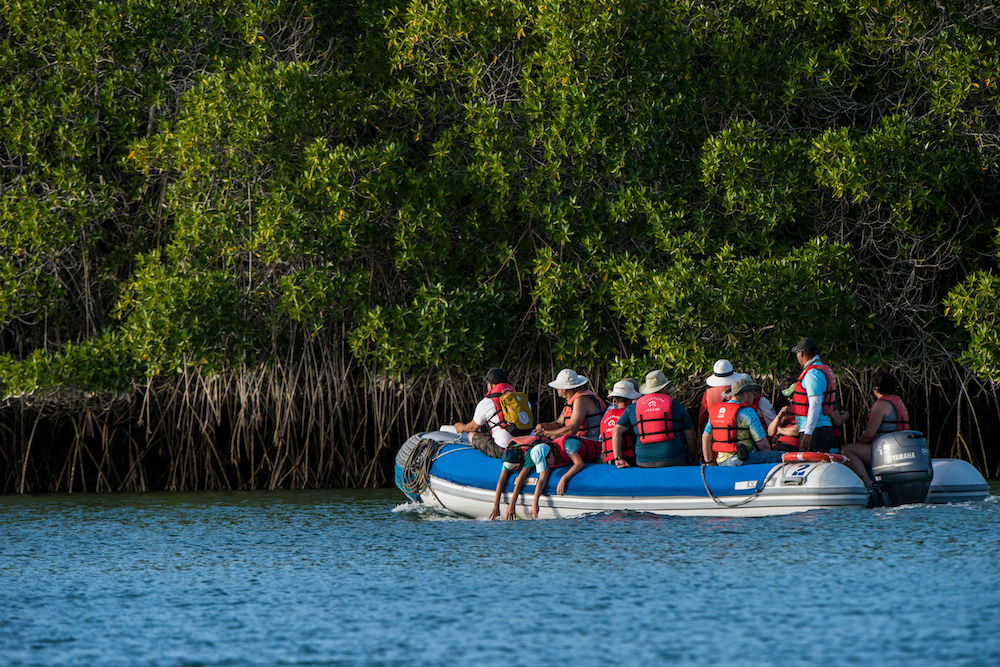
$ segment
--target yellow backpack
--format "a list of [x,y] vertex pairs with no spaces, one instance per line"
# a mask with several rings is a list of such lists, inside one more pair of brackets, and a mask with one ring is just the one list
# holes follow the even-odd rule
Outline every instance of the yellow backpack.
[[489,395],[500,407],[497,415],[500,419],[499,425],[515,436],[528,435],[535,426],[535,421],[531,405],[525,393],[513,390]]

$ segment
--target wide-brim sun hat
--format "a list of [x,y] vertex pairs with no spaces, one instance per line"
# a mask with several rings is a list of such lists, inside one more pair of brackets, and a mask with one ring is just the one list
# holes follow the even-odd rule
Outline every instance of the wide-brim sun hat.
[[671,382],[665,376],[661,370],[656,370],[646,373],[645,380],[638,390],[642,394],[648,394],[657,392],[667,386]]
[[628,380],[621,380],[614,384],[608,396],[609,399],[618,398],[634,400],[640,397],[641,395],[635,388],[632,382]]
[[709,387],[730,386],[735,378],[735,376],[731,362],[726,359],[720,359],[713,365],[713,374],[706,379],[706,383]]
[[568,369],[562,369],[553,381],[547,384],[548,386],[557,389],[571,389],[580,387],[588,383],[588,378],[577,374],[574,370]]
[[746,391],[751,391],[758,392],[762,391],[762,387],[753,381],[749,375],[745,375],[734,381],[730,389],[723,395],[728,395],[727,397],[735,396]]
[[736,385],[737,382],[741,380],[752,381],[751,375],[738,372],[734,372],[731,377],[731,385],[722,393],[722,397],[727,399],[731,397],[732,388]]

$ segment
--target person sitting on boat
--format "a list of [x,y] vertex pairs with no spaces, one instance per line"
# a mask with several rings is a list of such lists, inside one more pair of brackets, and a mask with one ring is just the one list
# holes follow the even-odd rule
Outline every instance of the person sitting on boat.
[[794,417],[799,430],[799,451],[815,451],[828,452],[836,447],[831,418],[834,412],[837,398],[837,381],[830,367],[821,361],[816,341],[810,338],[803,338],[791,349],[796,356],[797,362],[804,368],[795,383],[790,399],[790,412]]
[[605,409],[605,403],[592,391],[584,388],[589,380],[570,369],[562,369],[548,385],[556,390],[559,397],[566,401],[559,418],[554,421],[538,425],[533,433],[557,443],[569,453],[579,450],[583,441],[588,441],[587,451],[593,450],[599,454],[594,460],[599,460],[600,426]]
[[542,439],[531,436],[525,438],[515,438],[503,452],[501,471],[495,493],[493,506],[488,520],[494,520],[499,516],[501,497],[510,475],[521,471],[525,458],[525,453],[536,443]]
[[634,446],[636,465],[640,467],[666,467],[686,464],[689,453],[695,451],[696,441],[692,421],[686,408],[663,390],[670,382],[660,369],[648,372],[639,390],[642,395],[634,404],[628,406],[620,418],[613,432],[613,447],[616,467],[623,468],[631,466],[625,457],[625,440],[628,435],[633,435],[635,439]]
[[710,409],[709,421],[702,434],[702,453],[706,463],[711,463],[714,456],[719,466],[736,466],[745,464],[781,462],[782,453],[771,449],[766,430],[751,403],[755,394],[763,389],[748,376],[738,378],[724,395],[724,401],[716,404]]
[[[613,432],[619,420],[629,405],[641,396],[631,380],[627,379],[616,382],[607,398],[614,404],[605,411],[601,424],[601,438],[602,456],[604,463],[614,464],[616,458],[613,445]],[[622,447],[621,457],[625,459],[629,465],[635,465],[634,439],[630,431],[625,437]]]
[[506,374],[501,368],[490,368],[483,379],[487,386],[486,395],[476,406],[472,420],[467,423],[455,422],[454,427],[457,433],[470,433],[469,440],[474,448],[493,458],[501,458],[512,437],[511,429],[504,417],[499,398],[503,393],[516,391],[510,383]]
[[[770,422],[766,422],[767,426],[767,434],[772,444],[772,449],[783,452],[798,452],[799,431],[794,418],[789,412],[789,405],[784,405]],[[783,396],[790,397],[795,388],[793,384],[781,392]]]
[[540,498],[547,484],[553,468],[571,466],[564,472],[557,485],[556,494],[561,495],[565,494],[569,480],[584,468],[585,463],[595,460],[598,454],[597,443],[590,440],[577,440],[582,445],[572,451],[567,451],[564,441],[541,442],[531,447],[525,455],[523,464],[516,480],[505,517],[509,520],[516,518],[516,506],[520,493],[533,470],[538,475],[530,511],[532,518],[538,518]]
[[883,434],[903,430],[910,430],[908,410],[898,394],[899,390],[898,381],[892,373],[882,370],[877,372],[874,378],[874,392],[876,399],[868,414],[865,428],[858,442],[847,445],[844,452],[849,458],[848,465],[862,480],[868,487],[872,482],[867,468],[871,464],[872,444],[876,438]]
[[732,384],[736,377],[731,362],[726,359],[718,359],[713,366],[713,374],[707,378],[705,382],[708,388],[702,395],[699,411],[697,428],[700,433],[708,421],[709,407],[723,400],[722,395]]

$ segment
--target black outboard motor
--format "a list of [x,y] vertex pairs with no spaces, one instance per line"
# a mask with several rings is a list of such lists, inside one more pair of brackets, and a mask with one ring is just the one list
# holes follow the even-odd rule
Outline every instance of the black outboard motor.
[[873,475],[883,488],[883,502],[888,506],[925,502],[932,479],[933,471],[928,445],[921,432],[909,430],[884,434],[876,438],[872,446],[871,464]]

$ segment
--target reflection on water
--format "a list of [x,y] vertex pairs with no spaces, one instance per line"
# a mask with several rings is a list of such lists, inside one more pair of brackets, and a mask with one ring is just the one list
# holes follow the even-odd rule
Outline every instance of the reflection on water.
[[755,519],[604,514],[575,520],[494,522],[463,520],[407,502],[396,490],[0,497],[0,664],[149,664],[426,663],[641,662],[787,664],[997,664],[1000,650],[995,624],[1000,615],[1000,498],[964,505],[828,511]]

